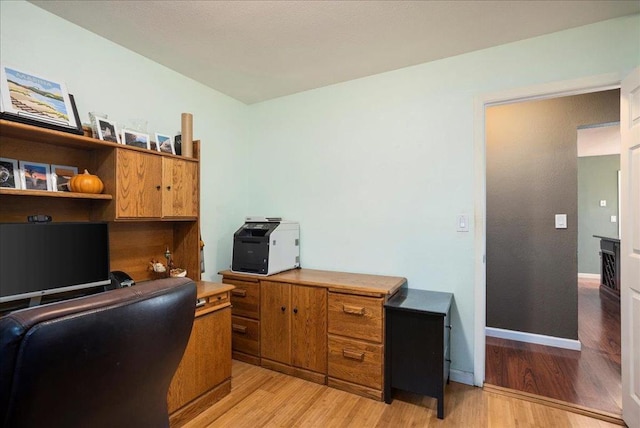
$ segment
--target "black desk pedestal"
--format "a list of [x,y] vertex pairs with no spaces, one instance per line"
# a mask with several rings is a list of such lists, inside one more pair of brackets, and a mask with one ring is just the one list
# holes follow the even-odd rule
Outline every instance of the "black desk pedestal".
[[392,403],[392,387],[437,398],[438,402],[437,416],[441,420],[444,416],[444,384],[448,382],[450,361],[449,356],[449,341],[450,307],[453,295],[449,293],[444,293],[410,289],[402,289],[385,304],[385,402]]

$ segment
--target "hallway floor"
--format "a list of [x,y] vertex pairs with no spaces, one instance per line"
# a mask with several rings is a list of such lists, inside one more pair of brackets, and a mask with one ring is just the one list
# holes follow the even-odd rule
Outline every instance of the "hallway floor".
[[486,383],[539,395],[595,409],[615,415],[621,415],[620,321],[620,303],[608,295],[599,292],[599,281],[579,279],[579,338],[582,344],[582,351],[575,351],[490,337],[486,337]]

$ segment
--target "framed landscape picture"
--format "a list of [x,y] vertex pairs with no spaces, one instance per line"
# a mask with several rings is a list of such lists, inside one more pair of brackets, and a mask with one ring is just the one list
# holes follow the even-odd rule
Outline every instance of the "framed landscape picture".
[[95,117],[95,124],[98,137],[100,140],[112,142],[116,143],[120,143],[120,139],[116,129],[116,124],[105,119],[107,118]]
[[39,190],[52,190],[50,168],[48,164],[45,164],[27,161],[19,161],[20,172],[22,189]]
[[155,135],[159,151],[167,153],[176,154],[172,137],[167,135],[156,133]]
[[66,192],[70,191],[68,184],[70,180],[73,176],[77,175],[78,171],[77,167],[59,165],[55,165],[51,164],[51,175],[52,187],[53,191],[62,191]]
[[142,148],[150,149],[150,139],[148,134],[142,133],[136,131],[124,129],[122,131],[122,139],[121,143],[127,145]]
[[0,68],[0,91],[2,100],[0,112],[8,114],[8,119],[12,120],[12,116],[20,121],[54,125],[75,131],[81,127],[77,122],[76,117],[77,113],[64,83],[32,73],[3,65]]
[[20,184],[18,162],[14,159],[4,158],[0,158],[0,187],[7,188],[19,189],[21,187]]

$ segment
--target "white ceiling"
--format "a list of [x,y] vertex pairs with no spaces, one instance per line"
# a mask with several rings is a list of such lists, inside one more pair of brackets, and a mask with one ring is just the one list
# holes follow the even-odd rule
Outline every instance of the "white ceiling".
[[620,127],[619,123],[613,123],[582,128],[577,130],[577,145],[578,157],[612,155],[621,153],[621,144]]
[[31,0],[38,6],[223,93],[249,104],[328,85],[596,22],[640,12],[640,0],[595,1],[564,0],[512,1],[165,1],[51,1]]

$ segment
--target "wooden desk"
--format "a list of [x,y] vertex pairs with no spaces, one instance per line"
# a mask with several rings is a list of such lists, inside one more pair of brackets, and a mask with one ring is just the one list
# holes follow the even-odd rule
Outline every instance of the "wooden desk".
[[167,400],[171,427],[180,427],[204,410],[229,393],[231,389],[231,314],[230,291],[235,287],[231,285],[196,280],[198,300],[192,332],[183,357],[170,386]]
[[437,398],[438,402],[437,416],[441,420],[444,416],[444,382],[449,380],[450,357],[450,309],[453,297],[452,293],[447,293],[410,289],[402,289],[385,304],[386,331],[385,356],[386,366],[384,395],[386,404],[392,402],[392,387]]

